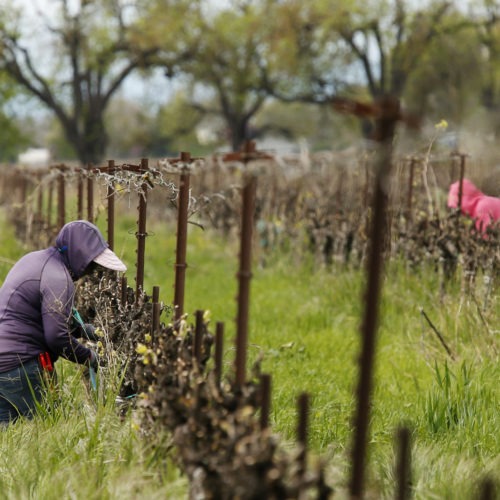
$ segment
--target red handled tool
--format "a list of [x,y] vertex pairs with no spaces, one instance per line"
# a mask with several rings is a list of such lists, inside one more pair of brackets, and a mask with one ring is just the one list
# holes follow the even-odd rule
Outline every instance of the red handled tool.
[[48,352],[44,352],[39,354],[39,360],[42,370],[50,372],[52,372],[54,368],[51,360],[50,355]]

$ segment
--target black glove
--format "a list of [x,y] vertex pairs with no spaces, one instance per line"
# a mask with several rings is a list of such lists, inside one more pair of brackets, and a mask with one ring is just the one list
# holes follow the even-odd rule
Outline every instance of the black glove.
[[84,323],[80,323],[73,319],[71,325],[70,333],[77,338],[82,338],[88,340],[94,341],[98,341],[99,337],[96,333],[96,328],[92,324]]
[[94,370],[96,372],[98,371],[99,367],[99,359],[95,351],[91,350],[90,351],[91,353],[88,359],[88,366]]
[[85,338],[92,341],[98,341],[100,337],[96,334],[96,330],[95,327],[91,324],[85,324],[82,326],[80,326],[80,329],[82,338]]

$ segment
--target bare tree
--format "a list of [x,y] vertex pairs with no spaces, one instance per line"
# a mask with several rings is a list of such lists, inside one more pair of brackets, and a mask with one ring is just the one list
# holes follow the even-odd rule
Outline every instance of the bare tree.
[[[110,100],[125,80],[135,69],[148,66],[152,56],[157,52],[156,48],[140,48],[133,45],[133,23],[136,18],[132,4],[114,0],[82,1],[78,9],[72,9],[69,0],[59,0],[57,16],[51,15],[50,19],[40,10],[36,15],[42,20],[49,45],[44,53],[29,37],[29,33],[23,32],[18,19],[16,23],[0,23],[0,68],[22,87],[38,99],[53,112],[62,126],[67,140],[74,149],[79,160],[84,164],[95,164],[102,160],[109,142],[104,121],[104,114]],[[8,14],[0,11],[0,19],[5,19]]]
[[244,141],[251,138],[254,132],[250,126],[251,120],[262,107],[268,95],[263,86],[264,72],[261,65],[265,44],[262,17],[258,2],[252,7],[250,2],[236,2],[232,6],[209,18],[203,16],[203,11],[199,10],[198,29],[202,34],[196,42],[196,57],[185,61],[179,68],[188,77],[194,89],[199,88],[203,89],[202,98],[193,98],[191,104],[197,111],[204,115],[215,115],[222,118],[226,127],[226,136],[233,150],[238,150]]
[[433,40],[442,33],[443,22],[452,4],[441,0],[421,11],[409,10],[406,0],[394,0],[388,3],[376,1],[354,8],[348,0],[339,0],[333,9],[328,3],[316,1],[305,3],[294,0],[285,0],[278,5],[274,18],[279,19],[276,29],[282,31],[288,39],[288,44],[280,51],[281,40],[275,41],[275,59],[282,58],[301,80],[302,84],[297,85],[295,76],[287,80],[285,74],[278,74],[284,82],[270,82],[273,92],[285,100],[293,100],[297,97],[304,101],[321,102],[346,89],[364,87],[372,98],[389,94],[401,98],[408,79],[419,63]]

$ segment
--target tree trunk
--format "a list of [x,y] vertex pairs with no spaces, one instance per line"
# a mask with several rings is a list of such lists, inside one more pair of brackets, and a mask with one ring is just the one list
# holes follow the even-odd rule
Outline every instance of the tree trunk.
[[231,145],[233,151],[239,151],[244,142],[249,139],[249,134],[248,127],[249,119],[244,117],[240,117],[234,120],[228,121],[230,125],[230,129]]
[[76,119],[71,122],[71,126],[66,127],[64,132],[68,141],[73,147],[77,157],[82,165],[89,165],[87,164],[97,165],[103,160],[108,146],[109,138],[104,125],[103,117],[100,113],[99,116],[87,117],[83,126],[79,126],[75,122],[78,120]]

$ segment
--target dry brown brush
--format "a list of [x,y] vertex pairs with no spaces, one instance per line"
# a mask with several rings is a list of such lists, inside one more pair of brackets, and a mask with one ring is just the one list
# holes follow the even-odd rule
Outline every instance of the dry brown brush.
[[[158,432],[166,431],[171,437],[165,448],[173,447],[176,462],[189,479],[190,496],[194,498],[219,499],[302,498],[307,493],[316,498],[328,498],[331,488],[325,483],[321,461],[309,471],[305,462],[305,451],[300,445],[287,450],[269,427],[261,428],[259,413],[261,409],[260,363],[256,362],[251,378],[241,387],[236,387],[231,374],[221,383],[217,382],[211,358],[213,339],[207,324],[203,324],[200,358],[194,356],[195,327],[187,322],[186,316],[176,323],[160,323],[157,332],[152,332],[152,299],[146,295],[137,303],[132,289],[127,288],[124,296],[121,283],[111,275],[104,273],[97,277],[86,281],[78,290],[78,306],[81,312],[102,328],[103,338],[97,344],[102,362],[102,377],[118,371],[121,382],[118,392],[121,411],[133,409],[136,418],[140,423],[144,438],[154,441]],[[164,315],[168,315],[172,310],[163,306]]]

